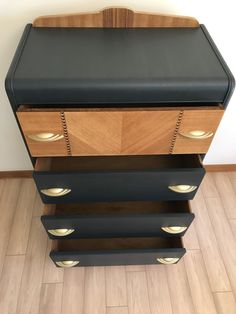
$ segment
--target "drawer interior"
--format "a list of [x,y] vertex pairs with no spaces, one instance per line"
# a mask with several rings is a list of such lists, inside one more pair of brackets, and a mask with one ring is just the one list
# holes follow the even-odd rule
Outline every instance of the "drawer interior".
[[52,246],[53,251],[87,251],[109,250],[136,249],[154,249],[177,248],[182,248],[182,243],[181,238],[175,237],[177,238],[147,237],[137,237],[135,238],[105,238],[87,239],[59,240],[53,241],[53,248]]
[[190,212],[190,209],[188,201],[145,201],[137,202],[105,202],[83,203],[68,204],[46,205],[44,208],[44,215],[52,215],[56,216],[65,215],[130,215],[145,215],[149,214],[188,213]]
[[89,157],[85,156],[79,157],[71,157],[37,158],[35,166],[35,171],[61,171],[86,171],[90,172],[97,171],[136,171],[134,170],[142,171],[167,169],[186,168],[197,168],[202,167],[200,160],[198,155],[155,155],[151,156],[117,156],[101,157],[103,156]]

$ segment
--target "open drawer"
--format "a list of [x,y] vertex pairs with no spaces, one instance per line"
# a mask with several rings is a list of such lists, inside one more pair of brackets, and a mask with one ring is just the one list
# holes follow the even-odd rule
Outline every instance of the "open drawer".
[[191,212],[189,202],[185,201],[167,201],[165,202],[119,202],[63,204],[51,205],[46,205],[41,220],[50,238],[54,239],[59,238],[80,238],[103,237],[161,236],[183,236],[194,218],[194,214]]
[[72,240],[54,240],[53,247],[50,256],[56,265],[60,267],[87,266],[97,266],[120,265],[143,264],[173,264],[179,261],[180,258],[184,255],[186,251],[182,246],[182,242],[180,238],[151,238],[139,237],[137,238],[100,238]]
[[164,104],[163,107],[155,108],[156,107],[142,108],[84,108],[80,109],[76,108],[36,108],[28,106],[20,106],[17,112],[18,119],[30,152],[32,156],[88,156],[111,155],[179,154],[194,153],[206,153],[209,147],[224,112],[220,104],[216,104],[211,106],[188,107],[180,104],[177,108],[170,104]]
[[203,178],[205,171],[202,166],[198,155],[158,155],[156,156],[133,156],[87,157],[45,158],[38,158],[36,162],[35,170],[33,175],[38,189],[44,203],[70,203],[81,202],[124,201],[142,201],[165,200],[188,200],[193,198]]

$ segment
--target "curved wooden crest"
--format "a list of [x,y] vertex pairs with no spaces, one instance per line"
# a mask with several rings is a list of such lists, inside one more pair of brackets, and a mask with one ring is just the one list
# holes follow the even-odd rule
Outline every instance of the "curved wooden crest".
[[36,18],[32,25],[35,27],[75,27],[100,28],[127,28],[150,27],[155,27],[159,28],[166,27],[190,27],[192,28],[199,27],[199,22],[194,18],[190,17],[169,15],[135,12],[129,9],[125,8],[106,8],[103,10],[98,12],[92,13],[86,13],[68,14],[58,15],[44,16]]

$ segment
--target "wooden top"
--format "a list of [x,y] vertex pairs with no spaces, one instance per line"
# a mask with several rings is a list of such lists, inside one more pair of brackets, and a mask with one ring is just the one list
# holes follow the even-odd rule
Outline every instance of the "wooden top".
[[182,16],[169,15],[149,13],[135,12],[129,9],[125,8],[106,8],[98,12],[68,14],[56,15],[44,16],[36,18],[33,23],[33,27],[82,27],[93,28],[97,27],[106,28],[125,28],[154,27],[158,28],[179,27],[187,27],[194,28],[199,27],[199,22],[195,18]]

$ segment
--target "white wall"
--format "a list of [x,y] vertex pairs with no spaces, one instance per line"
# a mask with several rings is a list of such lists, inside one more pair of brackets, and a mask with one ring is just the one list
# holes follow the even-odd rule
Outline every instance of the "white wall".
[[[141,11],[158,12],[193,16],[197,18],[201,23],[205,24],[231,70],[236,75],[236,50],[233,44],[235,41],[235,26],[234,21],[235,17],[234,0],[215,1],[207,0],[145,0],[141,1],[133,0],[123,0],[110,1],[102,0],[98,1],[92,0],[50,0],[0,0],[0,151],[0,171],[13,170],[24,170],[31,169],[31,164],[29,159],[4,89],[4,80],[15,50],[23,30],[26,23],[32,22],[34,18],[40,15],[63,13],[83,12],[100,9],[109,6],[125,6],[135,10]],[[236,92],[230,103],[222,121],[209,151],[205,159],[205,164],[236,164],[236,104]]]

